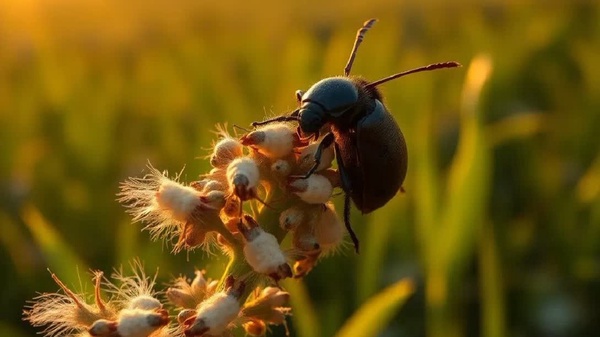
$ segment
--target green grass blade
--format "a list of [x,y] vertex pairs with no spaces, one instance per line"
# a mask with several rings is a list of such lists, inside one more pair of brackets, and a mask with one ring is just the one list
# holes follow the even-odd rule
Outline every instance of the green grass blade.
[[47,263],[48,268],[60,278],[67,286],[75,284],[80,284],[81,279],[78,271],[87,271],[89,268],[62,237],[55,227],[44,218],[37,208],[32,205],[28,205],[23,208],[22,215],[23,221],[29,229],[35,241],[42,252]]
[[291,280],[289,279],[282,282],[284,289],[290,293],[290,300],[293,313],[294,326],[298,337],[306,337],[321,336],[321,326],[317,316],[316,311],[311,301],[305,285],[297,280]]
[[361,306],[339,331],[336,337],[370,337],[377,336],[387,325],[397,311],[414,291],[414,285],[411,279],[403,279],[388,287],[371,298]]
[[487,223],[481,231],[479,245],[479,265],[481,278],[480,287],[480,293],[482,305],[482,327],[481,336],[486,337],[499,337],[508,335],[506,330],[505,309],[502,273],[502,268],[494,231],[492,224]]

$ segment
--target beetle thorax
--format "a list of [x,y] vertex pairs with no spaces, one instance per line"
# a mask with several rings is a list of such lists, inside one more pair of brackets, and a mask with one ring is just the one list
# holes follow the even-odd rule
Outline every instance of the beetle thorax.
[[349,77],[330,77],[322,80],[316,83],[302,96],[300,114],[300,126],[303,131],[307,133],[312,133],[317,131],[326,123],[331,122],[335,123],[339,119],[345,120],[352,119],[355,111],[355,107],[359,99],[359,91],[354,82]]

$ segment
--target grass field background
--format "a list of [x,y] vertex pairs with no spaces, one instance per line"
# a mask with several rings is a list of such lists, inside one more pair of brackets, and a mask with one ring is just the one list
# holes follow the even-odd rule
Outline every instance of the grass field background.
[[[428,1],[414,2],[385,0],[355,1],[254,2],[66,0],[0,1],[0,265],[0,336],[33,336],[36,331],[20,320],[22,308],[38,291],[56,291],[47,267],[72,286],[87,280],[89,267],[106,271],[140,257],[148,270],[160,269],[159,284],[164,285],[171,277],[204,267],[217,278],[225,260],[197,253],[173,255],[134,224],[115,200],[119,182],[130,176],[140,176],[149,159],[156,168],[177,172],[185,165],[184,177],[189,181],[210,169],[206,156],[217,122],[247,126],[252,121],[291,111],[296,105],[294,90],[306,89],[320,78],[342,74],[357,28],[370,17],[380,20],[365,37],[352,71],[374,81],[393,73],[434,62],[454,60],[463,63],[463,68],[418,74],[382,85],[385,102],[404,132],[410,152],[406,191],[367,217],[354,212],[351,217],[362,243],[362,254],[347,253],[323,261],[302,283],[294,282],[292,336],[333,336],[366,299],[405,276],[415,281],[415,291],[386,327],[381,336],[592,336],[600,334],[600,134],[600,5],[591,1]],[[340,210],[342,197],[335,199]]]

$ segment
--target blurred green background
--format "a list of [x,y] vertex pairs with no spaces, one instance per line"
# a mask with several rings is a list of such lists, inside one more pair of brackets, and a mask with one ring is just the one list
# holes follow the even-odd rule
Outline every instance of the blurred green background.
[[[409,169],[404,193],[368,217],[353,212],[354,227],[363,243],[359,257],[351,252],[322,261],[303,283],[294,283],[294,318],[291,336],[332,336],[367,298],[401,278],[412,277],[416,286],[414,293],[383,329],[382,336],[598,336],[600,332],[600,4],[592,1],[362,1],[245,2],[231,1],[4,0],[0,2],[0,261],[0,336],[33,336],[36,331],[20,320],[22,308],[38,291],[56,291],[47,267],[72,286],[89,279],[88,267],[108,271],[139,256],[150,271],[160,268],[159,285],[180,274],[192,275],[194,267],[209,269],[209,275],[219,278],[224,260],[199,253],[171,255],[165,246],[148,240],[115,200],[119,182],[130,176],[141,176],[148,159],[158,168],[178,172],[185,164],[184,179],[191,180],[210,169],[207,160],[198,159],[207,153],[216,123],[246,125],[265,116],[290,111],[295,105],[294,90],[305,89],[322,77],[342,74],[357,28],[369,17],[380,19],[362,44],[352,72],[373,80],[414,67],[440,61],[458,60],[466,67],[415,75],[382,85],[387,105],[403,129],[409,148]],[[470,61],[485,53],[475,67],[468,78]]]

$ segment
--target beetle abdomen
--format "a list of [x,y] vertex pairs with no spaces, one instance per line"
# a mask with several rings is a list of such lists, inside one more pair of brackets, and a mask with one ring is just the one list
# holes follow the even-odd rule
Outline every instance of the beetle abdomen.
[[368,213],[385,205],[400,189],[405,178],[407,169],[407,150],[404,137],[396,121],[379,100],[375,100],[376,105],[374,111],[360,119],[356,128],[356,145],[358,165],[358,170],[350,170],[355,175],[360,174],[360,177],[352,177],[353,181],[362,181],[352,191],[351,196],[357,208],[364,213]]

